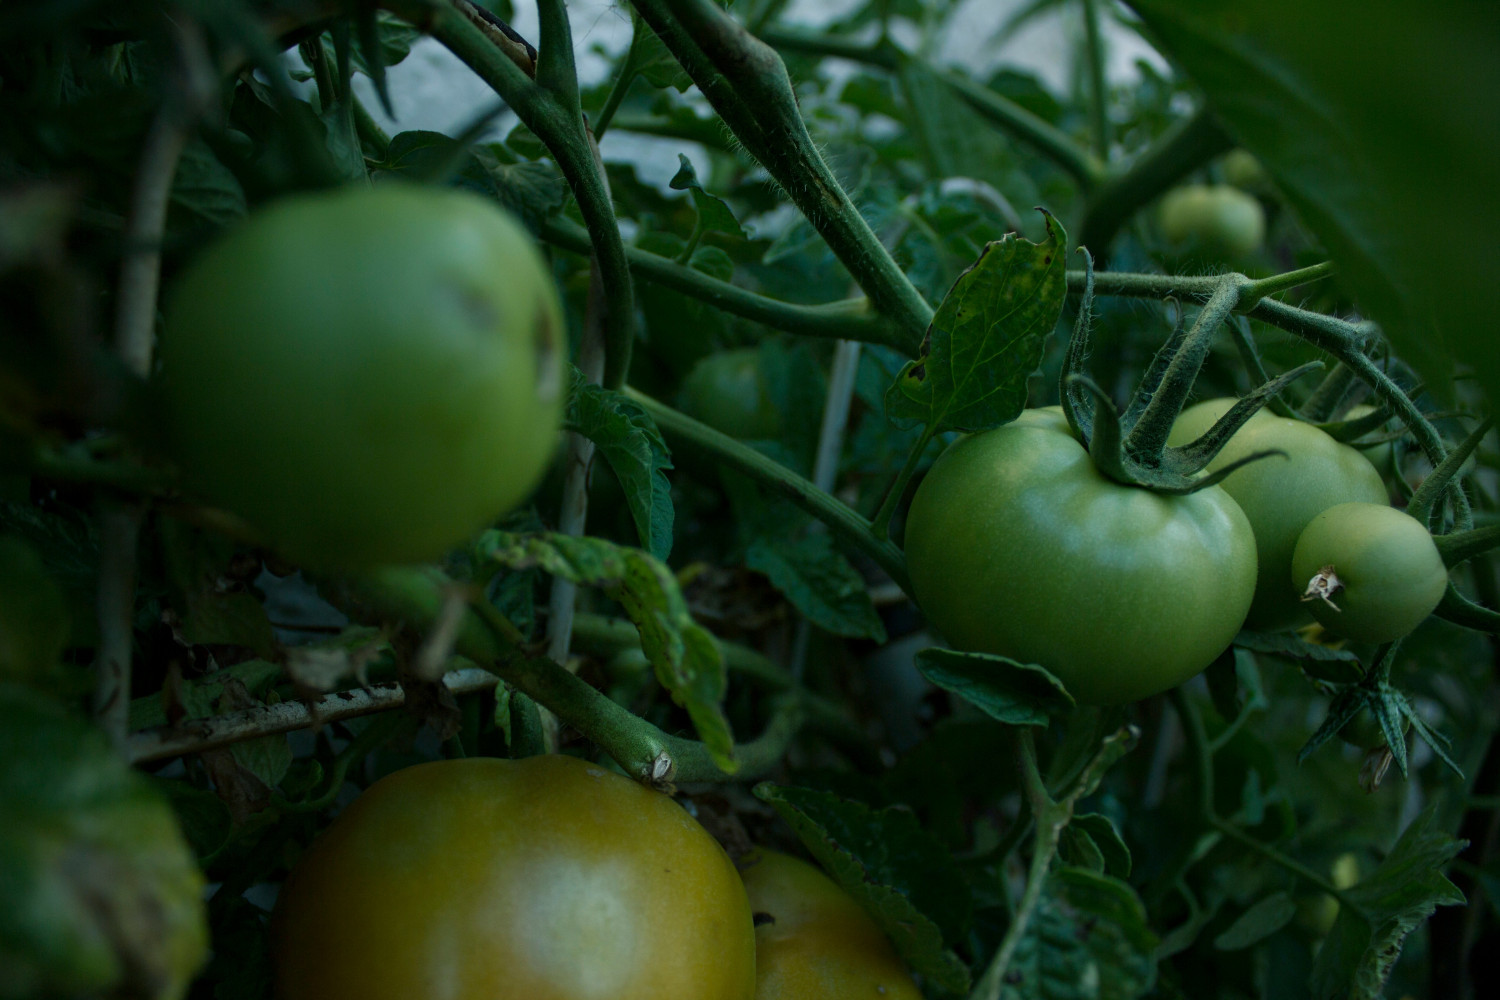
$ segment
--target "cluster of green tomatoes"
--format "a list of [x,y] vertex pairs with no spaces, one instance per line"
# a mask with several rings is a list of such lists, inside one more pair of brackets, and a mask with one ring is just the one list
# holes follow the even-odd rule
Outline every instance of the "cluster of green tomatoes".
[[[932,623],[957,647],[1045,666],[1083,703],[1123,704],[1173,687],[1209,666],[1242,629],[1283,632],[1317,621],[1330,633],[1358,643],[1386,643],[1408,634],[1436,608],[1448,587],[1447,569],[1427,528],[1390,502],[1381,474],[1362,452],[1304,421],[1257,411],[1203,471],[1208,475],[1258,453],[1269,453],[1235,469],[1220,483],[1182,496],[1114,482],[1099,471],[1058,408],[1027,411],[1011,424],[957,441],[939,459],[913,498],[906,530],[906,551],[916,595]],[[1175,420],[1169,445],[1187,444],[1209,429],[1237,400],[1217,398],[1189,407]]]

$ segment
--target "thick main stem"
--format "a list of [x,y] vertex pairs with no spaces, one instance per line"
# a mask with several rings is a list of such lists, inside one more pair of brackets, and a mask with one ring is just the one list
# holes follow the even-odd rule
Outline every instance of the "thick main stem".
[[636,9],[678,60],[741,143],[763,165],[828,244],[879,311],[892,317],[912,335],[919,337],[932,319],[932,310],[881,243],[837,181],[807,129],[784,65],[774,50],[751,35],[712,0],[632,0]]

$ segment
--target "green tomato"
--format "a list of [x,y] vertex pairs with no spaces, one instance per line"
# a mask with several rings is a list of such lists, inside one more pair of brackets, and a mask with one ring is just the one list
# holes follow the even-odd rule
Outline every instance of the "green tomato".
[[1159,218],[1163,235],[1173,244],[1186,244],[1216,255],[1238,258],[1249,256],[1261,248],[1265,234],[1264,211],[1256,198],[1234,187],[1223,185],[1189,185],[1172,190],[1162,199]]
[[245,518],[287,556],[321,568],[356,568],[433,559],[526,498],[551,460],[562,413],[564,334],[558,297],[549,273],[525,229],[497,206],[470,193],[392,183],[289,197],[260,210],[205,251],[179,280],[170,299],[161,346],[163,400],[174,451],[191,485]]
[[887,1000],[921,1000],[921,994],[886,935],[864,909],[827,876],[810,864],[780,853],[759,850],[741,860],[740,869],[756,925],[756,1000],[860,1000],[877,997]]
[[276,904],[271,931],[278,1000],[751,1000],[754,992],[755,934],[751,910],[735,867],[718,843],[680,806],[663,794],[579,758],[545,755],[513,760],[476,757],[422,764],[395,772],[372,785],[311,845],[288,877]]
[[168,805],[144,777],[131,769],[97,729],[37,694],[12,685],[0,685],[0,902],[0,997],[138,997],[147,1000],[174,1000],[183,996],[209,951],[203,877]]
[[[1280,449],[1286,457],[1271,455],[1235,470],[1220,485],[1244,512],[1254,532],[1258,565],[1255,598],[1245,623],[1248,628],[1270,631],[1295,627],[1311,620],[1309,608],[1299,600],[1303,589],[1288,584],[1293,552],[1299,535],[1313,517],[1331,506],[1350,501],[1386,504],[1387,490],[1378,472],[1358,450],[1338,442],[1309,423],[1260,411],[1245,424],[1207,467],[1208,473],[1256,452]],[[1168,442],[1180,446],[1196,439],[1237,401],[1232,399],[1214,399],[1189,407],[1178,417]]]
[[1243,149],[1233,149],[1222,158],[1221,165],[1225,180],[1234,187],[1249,191],[1255,191],[1263,189],[1269,185],[1269,177],[1264,167],[1254,155]]
[[1167,496],[1113,482],[1099,473],[1059,412],[1029,412],[1011,424],[955,441],[940,457],[917,490],[908,513],[905,546],[915,596],[931,623],[957,648],[1039,664],[1058,676],[1081,703],[1122,704],[1168,689],[1206,668],[1228,645],[1241,626],[1255,587],[1255,546],[1249,523],[1229,496],[1215,486],[1187,496]]
[[1359,642],[1384,643],[1408,634],[1436,608],[1448,585],[1447,569],[1428,530],[1405,512],[1383,504],[1352,502],[1332,506],[1311,519],[1297,541],[1292,559],[1290,580],[1293,587],[1326,595],[1303,600],[1313,615],[1325,629]]
[[760,372],[758,350],[751,348],[721,352],[707,357],[698,362],[683,380],[679,401],[683,412],[729,436],[745,440],[773,439],[779,435],[780,416],[768,394]]

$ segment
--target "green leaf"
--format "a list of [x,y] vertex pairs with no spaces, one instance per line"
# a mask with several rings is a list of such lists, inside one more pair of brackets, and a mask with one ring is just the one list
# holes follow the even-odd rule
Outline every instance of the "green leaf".
[[566,422],[571,429],[594,442],[620,482],[643,548],[664,561],[671,551],[674,514],[670,483],[665,474],[672,466],[670,453],[653,419],[639,404],[620,393],[587,382],[580,371],[574,366]]
[[235,554],[234,546],[221,535],[211,534],[174,518],[162,517],[159,527],[164,559],[179,634],[185,642],[196,645],[230,644],[246,647],[262,658],[275,657],[276,645],[270,621],[259,600],[226,574]]
[[1296,902],[1285,892],[1276,892],[1259,901],[1248,909],[1228,928],[1214,939],[1214,947],[1222,951],[1242,950],[1256,944],[1285,926],[1297,912]]
[[454,177],[459,184],[497,201],[535,230],[543,219],[555,214],[562,206],[566,197],[566,184],[551,161],[516,161],[514,153],[501,143],[486,143],[460,149],[455,139],[435,131],[414,130],[400,133],[393,137],[380,169],[418,180]]
[[971,914],[968,887],[947,851],[924,830],[911,812],[895,808],[877,809],[825,792],[762,783],[755,788],[755,795],[773,806],[831,877],[868,911],[886,932],[912,970],[954,993],[969,990],[969,975],[961,960],[943,945],[960,940]]
[[916,660],[919,671],[933,684],[959,695],[997,720],[1010,725],[1047,726],[1051,714],[1069,710],[1076,704],[1059,679],[1042,667],[984,653],[970,653],[930,647],[918,653]]
[[1147,926],[1144,907],[1134,890],[1125,882],[1081,868],[1063,867],[1049,873],[1043,897],[1016,949],[1000,995],[1005,1000],[1131,1000],[1153,987],[1156,976],[1154,952],[1158,940]]
[[885,628],[871,601],[866,583],[860,574],[834,546],[827,531],[812,529],[792,535],[784,533],[758,537],[749,544],[745,557],[746,566],[767,576],[774,587],[788,599],[796,609],[814,624],[836,635],[885,642]]
[[1384,861],[1370,876],[1345,892],[1348,905],[1341,906],[1336,921],[1318,953],[1310,982],[1314,1000],[1376,1000],[1383,996],[1384,987],[1408,934],[1422,924],[1438,906],[1465,904],[1464,895],[1443,875],[1443,869],[1468,843],[1454,839],[1436,826],[1435,809],[1430,808],[1410,824]]
[[1129,850],[1113,821],[1105,815],[1096,813],[1082,813],[1073,816],[1067,829],[1083,833],[1089,837],[1099,853],[1105,874],[1120,878],[1129,877],[1132,867],[1132,858]]
[[1015,418],[1027,404],[1027,381],[1040,364],[1045,339],[1057,324],[1065,297],[1065,234],[1057,221],[1048,216],[1048,238],[1039,245],[1011,234],[987,245],[977,261],[959,277],[935,314],[918,359],[907,364],[885,396],[887,413],[892,419],[921,421],[936,431],[951,429],[977,430],[997,426]]
[[679,154],[680,168],[668,184],[673,190],[689,190],[698,214],[698,226],[705,232],[721,232],[743,239],[747,236],[732,211],[726,203],[705,191],[700,185],[691,161],[684,154]]
[[200,221],[216,228],[225,226],[244,216],[247,210],[247,198],[239,180],[218,158],[202,139],[194,138],[185,145],[174,176],[171,197],[173,207],[189,212]]
[[1327,247],[1364,311],[1378,321],[1403,357],[1423,371],[1429,386],[1450,391],[1446,351],[1474,366],[1494,398],[1500,398],[1500,351],[1494,350],[1493,331],[1500,326],[1500,283],[1494,282],[1493,234],[1500,230],[1500,191],[1493,179],[1500,156],[1500,67],[1500,21],[1493,5],[1455,0],[1396,0],[1381,5],[1379,17],[1353,17],[1350,5],[1278,0],[1248,6],[1238,0],[1132,0],[1153,36],[1203,89],[1213,109],[1237,140],[1260,160],[1303,221]]
[[1242,631],[1235,636],[1234,645],[1256,653],[1270,655],[1292,662],[1313,678],[1333,683],[1355,683],[1366,675],[1357,655],[1350,651],[1307,642],[1291,633],[1278,633]]
[[642,646],[659,682],[688,714],[719,768],[730,774],[739,766],[732,756],[733,738],[722,704],[728,685],[723,653],[715,637],[692,619],[675,577],[667,566],[647,552],[613,544],[603,539],[546,533],[522,535],[490,530],[483,535],[477,549],[511,570],[537,567],[576,584],[599,588],[609,598],[619,602],[639,632]]
[[[175,703],[183,710],[182,720],[207,718],[217,714],[227,683],[234,682],[251,695],[263,699],[284,672],[278,664],[264,660],[247,660],[215,671],[202,677],[182,681],[174,690]],[[132,700],[129,713],[129,723],[132,730],[162,726],[169,722],[161,691]]]

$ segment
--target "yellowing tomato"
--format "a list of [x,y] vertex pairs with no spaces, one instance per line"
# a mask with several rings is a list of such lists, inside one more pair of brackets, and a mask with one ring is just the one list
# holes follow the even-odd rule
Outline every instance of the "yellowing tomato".
[[921,994],[887,937],[858,903],[815,867],[792,857],[769,851],[758,851],[741,861],[742,875],[756,922],[756,1000],[853,1000],[872,997],[887,1000],[921,1000]]
[[717,842],[673,800],[593,763],[554,754],[517,760],[474,758],[423,764],[394,773],[372,785],[312,844],[285,884],[272,922],[278,1000],[750,1000],[754,990],[755,940],[750,908],[734,866]]

